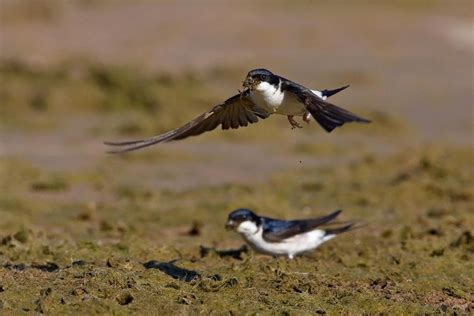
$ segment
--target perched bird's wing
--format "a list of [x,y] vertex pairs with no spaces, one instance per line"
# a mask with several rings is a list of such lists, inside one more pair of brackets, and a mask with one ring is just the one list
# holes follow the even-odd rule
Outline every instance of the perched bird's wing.
[[337,211],[325,216],[317,218],[302,220],[285,221],[275,220],[264,218],[263,224],[263,230],[262,235],[263,239],[269,242],[280,242],[285,239],[289,238],[302,233],[308,232],[315,229],[316,227],[320,226],[329,222],[338,216],[341,212],[341,210],[337,210]]
[[[336,128],[350,122],[370,123],[370,120],[365,119],[337,106],[325,101],[325,96],[322,91],[320,96],[319,96],[307,88],[289,80],[285,79],[285,89],[295,94],[298,100],[305,105],[306,108],[317,122],[329,133]],[[335,90],[333,94],[329,94],[334,91],[330,91],[326,97],[343,90],[349,86],[345,86]],[[323,91],[328,93],[328,90]]]
[[135,150],[153,145],[153,144],[178,140],[197,135],[210,131],[221,125],[223,130],[231,128],[235,129],[246,126],[250,124],[258,122],[258,118],[265,119],[271,114],[256,105],[249,98],[249,91],[245,90],[242,94],[238,94],[230,98],[223,103],[216,106],[181,127],[163,134],[158,135],[147,139],[139,140],[116,142],[104,142],[104,144],[112,146],[124,146],[124,148],[112,151],[109,153],[121,153]]

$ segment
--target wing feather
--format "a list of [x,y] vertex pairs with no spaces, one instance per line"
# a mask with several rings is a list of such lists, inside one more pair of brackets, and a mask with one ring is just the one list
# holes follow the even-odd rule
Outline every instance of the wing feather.
[[103,143],[110,146],[121,146],[125,147],[117,150],[110,151],[109,153],[120,153],[132,151],[160,143],[183,139],[191,136],[195,136],[214,129],[220,125],[225,130],[230,128],[235,129],[247,126],[249,124],[257,123],[259,118],[264,119],[271,115],[263,109],[255,105],[249,98],[249,91],[245,90],[242,94],[238,94],[230,98],[223,103],[215,106],[210,110],[202,114],[186,124],[174,130],[146,139],[128,141],[110,142]]
[[[365,119],[337,106],[327,102],[307,88],[296,83],[287,80],[284,82],[286,90],[293,92],[300,102],[304,104],[306,108],[317,122],[328,132],[330,132],[336,128],[350,122],[370,123],[370,120]],[[337,89],[335,89],[332,94],[336,93],[346,88],[348,86]],[[327,89],[324,93],[328,93]],[[332,95],[330,93],[326,96]]]
[[305,104],[306,108],[311,114],[316,121],[328,132],[330,132],[336,128],[350,122],[370,123],[370,120],[360,117],[344,109],[325,101],[310,91],[306,91],[300,95],[299,100]]
[[270,224],[264,225],[262,236],[266,241],[271,242],[280,242],[285,239],[289,238],[302,233],[308,232],[335,219],[342,211],[338,210],[326,216],[310,219],[305,220],[281,221],[277,221],[273,220],[271,221],[274,225]]
[[242,126],[247,126],[250,120],[248,118],[246,113],[247,111],[240,109],[239,112],[239,124]]
[[228,117],[231,122],[231,127],[234,129],[236,129],[243,125],[240,124],[240,108],[239,108],[234,105],[230,108],[232,108],[231,113]]
[[250,111],[245,111],[245,113],[247,117],[247,119],[251,124],[257,122],[258,120],[258,119],[257,115]]
[[222,123],[222,129],[225,130],[229,129],[231,125],[230,122],[230,118],[233,107],[231,106],[229,106],[227,110],[227,114],[229,115],[222,115],[222,113],[220,113],[218,114]]

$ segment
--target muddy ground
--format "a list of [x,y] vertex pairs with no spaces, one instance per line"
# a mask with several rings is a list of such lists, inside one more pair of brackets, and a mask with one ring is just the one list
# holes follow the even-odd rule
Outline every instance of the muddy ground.
[[[0,314],[46,313],[51,314],[272,314],[449,313],[468,314],[474,312],[474,223],[473,70],[472,5],[469,1],[330,2],[220,2],[84,1],[0,1],[0,193]],[[316,89],[333,88],[348,84],[352,87],[332,98],[333,102],[373,120],[370,125],[347,125],[328,135],[314,123],[292,131],[284,117],[275,117],[238,131],[219,131],[125,155],[107,155],[102,141],[150,136],[179,126],[235,92],[249,68],[265,67]],[[321,215],[343,208],[342,220],[364,221],[365,227],[338,237],[315,250],[291,261],[260,256],[245,248],[239,236],[223,229],[228,212],[244,206],[271,217],[300,218]]]

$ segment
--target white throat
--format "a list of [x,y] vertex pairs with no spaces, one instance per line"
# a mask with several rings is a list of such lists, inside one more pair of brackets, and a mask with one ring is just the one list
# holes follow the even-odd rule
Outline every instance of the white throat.
[[237,231],[245,236],[249,236],[253,235],[258,232],[259,228],[254,222],[250,221],[242,221],[237,228]]
[[282,81],[280,81],[277,87],[267,82],[261,82],[256,86],[255,90],[251,91],[250,96],[253,103],[271,113],[286,115],[296,115],[301,116],[305,114],[306,110],[303,104],[297,100],[293,93],[285,93],[282,89]]
[[255,90],[251,92],[251,97],[253,102],[271,112],[275,112],[280,106],[283,102],[285,94],[281,89],[281,80],[279,85],[275,87],[275,86],[267,82],[261,82],[256,86]]

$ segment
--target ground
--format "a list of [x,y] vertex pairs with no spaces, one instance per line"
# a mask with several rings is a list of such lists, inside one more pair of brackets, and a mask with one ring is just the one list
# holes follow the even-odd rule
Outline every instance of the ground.
[[[0,112],[0,313],[5,314],[39,313],[56,314],[182,314],[213,313],[251,314],[472,313],[474,309],[474,222],[472,4],[413,1],[371,4],[360,2],[334,4],[308,1],[219,4],[211,2],[205,4],[156,2],[48,1],[4,1],[0,1]],[[315,122],[292,131],[285,117],[276,116],[238,131],[219,131],[121,156],[107,154],[102,141],[145,137],[177,127],[238,91],[248,69],[263,66],[317,90],[351,84],[350,88],[333,97],[331,101],[373,121],[368,125],[349,124],[327,135]],[[261,256],[244,247],[241,237],[224,229],[227,213],[242,206],[263,215],[290,219],[322,215],[343,208],[341,219],[361,222],[363,227],[335,238],[314,251],[291,260]]]

